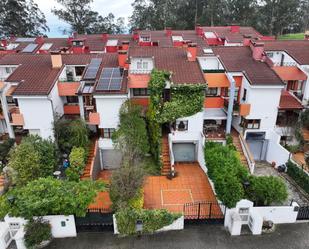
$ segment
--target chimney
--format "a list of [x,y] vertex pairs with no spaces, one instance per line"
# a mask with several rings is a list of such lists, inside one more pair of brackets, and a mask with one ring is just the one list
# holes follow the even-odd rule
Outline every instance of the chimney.
[[108,39],[108,33],[107,32],[103,32],[102,35],[102,37],[103,41],[107,41]]
[[78,33],[75,31],[72,33],[73,38],[77,38]]
[[134,29],[133,32],[133,40],[138,41],[139,39],[139,30],[138,29]]
[[170,27],[166,27],[165,29],[166,35],[167,37],[171,37],[172,35],[172,28]]
[[243,35],[243,46],[250,46],[251,42],[251,40],[252,36],[250,35]]
[[130,42],[128,41],[122,41],[122,50],[128,50],[129,48],[129,46]]
[[309,40],[309,30],[305,31],[304,39],[307,40]]
[[250,47],[252,51],[252,55],[255,60],[262,60],[264,53],[264,43],[260,42],[255,42],[251,41]]
[[123,68],[125,67],[128,55],[128,54],[127,50],[119,50],[118,53],[118,59],[119,67]]
[[204,34],[203,29],[200,24],[197,24],[195,27],[196,34],[199,36],[203,36],[203,32]]
[[52,68],[55,69],[60,69],[62,66],[62,58],[61,54],[57,51],[58,52],[51,52],[51,56]]
[[188,61],[192,62],[196,61],[197,51],[197,44],[195,43],[189,43],[188,46],[187,51],[187,55]]
[[72,41],[74,38],[73,37],[69,37],[67,40],[67,43],[70,45],[72,45]]
[[240,31],[240,26],[238,25],[234,25],[234,24],[230,26],[230,31],[233,33],[239,33]]
[[42,36],[38,36],[36,39],[36,43],[39,44],[39,45],[44,43],[44,37]]

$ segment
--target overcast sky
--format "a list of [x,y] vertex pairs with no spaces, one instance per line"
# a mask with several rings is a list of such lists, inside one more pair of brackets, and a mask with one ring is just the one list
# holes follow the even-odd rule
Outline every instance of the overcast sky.
[[[134,0],[94,0],[92,4],[92,10],[99,12],[102,16],[106,16],[110,12],[114,14],[116,18],[119,17],[126,17],[126,23],[128,22],[128,18],[132,12],[132,8],[131,4]],[[50,31],[47,35],[50,37],[58,37],[62,35],[60,29],[66,26],[66,24],[59,20],[56,16],[52,14],[51,9],[54,7],[59,7],[55,0],[34,0],[38,5],[42,12],[45,14]]]

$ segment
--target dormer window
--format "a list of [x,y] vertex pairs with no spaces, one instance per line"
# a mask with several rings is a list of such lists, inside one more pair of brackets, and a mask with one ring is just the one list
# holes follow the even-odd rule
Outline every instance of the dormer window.
[[84,46],[84,41],[80,41],[82,40],[78,41],[74,41],[72,42],[73,46]]
[[137,64],[137,69],[142,70],[147,70],[148,68],[148,62],[146,61],[138,61]]
[[150,42],[151,40],[151,39],[150,35],[146,34],[141,34],[140,37],[140,42]]

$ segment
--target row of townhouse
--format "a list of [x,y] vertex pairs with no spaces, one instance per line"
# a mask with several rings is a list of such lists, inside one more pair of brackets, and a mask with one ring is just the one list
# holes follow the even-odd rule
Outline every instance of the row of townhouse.
[[197,26],[195,30],[183,31],[175,31],[167,29],[163,31],[133,31],[132,35],[84,35],[74,34],[69,38],[11,38],[3,41],[0,53],[0,83],[2,114],[0,124],[1,132],[17,138],[25,134],[37,134],[45,138],[53,138],[53,123],[56,118],[83,118],[92,130],[100,135],[101,167],[112,168],[119,166],[119,152],[113,148],[111,137],[119,122],[118,113],[120,107],[125,100],[130,99],[146,108],[149,102],[148,85],[151,71],[155,68],[172,72],[163,94],[165,102],[170,99],[170,84],[187,84],[208,83],[203,110],[190,117],[183,117],[173,124],[169,137],[171,164],[182,161],[199,161],[200,165],[204,166],[202,149],[205,139],[224,143],[227,134],[235,134],[240,144],[240,149],[246,158],[249,168],[253,170],[255,160],[265,160],[279,164],[284,163],[290,155],[280,144],[280,139],[291,135],[284,132],[286,121],[293,118],[296,123],[300,111],[308,105],[309,93],[309,41],[276,41],[269,37],[264,37],[252,28],[235,26],[223,27],[203,27]]

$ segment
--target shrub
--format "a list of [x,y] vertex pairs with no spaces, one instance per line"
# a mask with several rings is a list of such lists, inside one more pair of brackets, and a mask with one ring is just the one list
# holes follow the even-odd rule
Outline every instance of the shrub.
[[127,235],[131,235],[136,233],[136,224],[137,220],[143,220],[143,229],[142,233],[152,233],[159,229],[163,227],[171,224],[182,215],[178,214],[174,214],[170,213],[166,210],[138,210],[127,208],[120,211],[116,212],[116,217],[118,230],[120,234]]
[[306,128],[307,129],[309,129],[309,109],[306,109],[305,111],[301,113],[301,120],[302,126]]
[[137,209],[142,209],[144,204],[144,192],[142,188],[137,192],[137,193],[135,197],[134,197],[128,201],[128,205],[130,208]]
[[281,203],[285,200],[287,199],[288,195],[286,186],[282,179],[272,176],[261,176],[259,177],[250,177],[250,185],[246,191],[247,195],[251,201],[253,201],[256,205],[261,206],[266,206],[270,205],[274,203]]
[[116,170],[112,175],[110,185],[110,196],[113,203],[113,208],[117,210],[118,209],[127,207],[129,202],[138,197],[142,188],[144,180],[144,172],[142,168],[138,166],[131,166],[123,165],[120,169]]
[[14,145],[15,141],[14,139],[9,139],[0,144],[0,163],[1,161],[0,169],[0,173],[2,169],[2,167],[6,165],[8,161],[8,156],[11,149]]
[[85,167],[85,162],[86,156],[85,149],[81,147],[73,147],[69,156],[70,166],[67,170],[66,168],[66,175],[69,180],[74,181],[79,181],[80,177],[83,173],[83,171]]
[[[101,182],[87,181],[72,182],[74,181],[62,181],[49,177],[47,178],[41,178],[30,182],[26,185],[22,187],[17,187],[9,190],[7,194],[0,198],[1,218],[7,213],[11,216],[16,217],[23,217],[27,219],[31,218],[34,216],[57,215],[67,215],[74,214],[77,216],[85,216],[88,207],[94,200],[97,195],[97,192],[104,190],[104,184]],[[14,202],[10,204],[7,198],[9,196],[14,196]]]
[[44,222],[42,218],[37,218],[39,219],[32,219],[26,224],[25,229],[25,237],[24,237],[27,248],[36,248],[41,242],[50,240],[52,238],[51,229],[49,222],[45,221]]
[[309,176],[301,169],[296,165],[290,161],[287,164],[288,170],[287,168],[287,173],[290,177],[294,179],[295,182],[309,194]]
[[73,147],[81,147],[85,149],[87,152],[87,148],[89,144],[89,140],[88,136],[89,134],[89,130],[85,121],[80,119],[75,120],[71,120],[59,119],[54,123],[54,130],[55,136],[59,149],[61,153],[70,154],[71,151]]
[[10,156],[8,166],[13,169],[12,174],[13,183],[19,186],[23,186],[28,182],[36,179],[40,177],[44,177],[51,176],[55,169],[57,164],[57,151],[54,143],[50,140],[45,140],[38,136],[34,136],[30,135],[32,136],[27,137],[22,140],[21,144],[17,146],[10,152]]
[[[248,198],[253,201],[262,205],[268,205],[274,202],[283,202],[287,197],[287,192],[285,184],[278,177],[260,177],[250,176],[248,170],[241,163],[238,152],[234,150],[234,148],[230,146],[223,146],[217,143],[210,142],[205,145],[205,160],[208,170],[209,177],[213,180],[218,198],[229,208],[235,207],[236,203],[243,198]],[[250,189],[245,191],[243,185],[244,182],[250,180]]]

